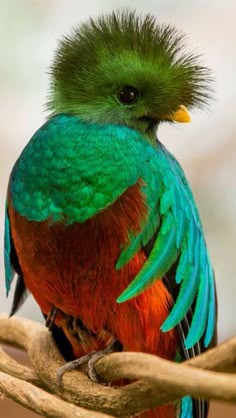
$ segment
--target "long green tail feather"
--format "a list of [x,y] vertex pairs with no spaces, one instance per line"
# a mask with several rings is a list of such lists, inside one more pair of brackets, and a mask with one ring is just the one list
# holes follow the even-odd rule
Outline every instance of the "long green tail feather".
[[186,273],[189,266],[188,255],[187,249],[186,246],[186,241],[183,245],[182,251],[181,255],[179,259],[178,269],[177,270],[175,279],[177,284],[180,284],[182,280],[186,277]]
[[166,332],[175,327],[184,317],[190,308],[195,297],[198,289],[199,283],[199,267],[197,263],[195,266],[191,266],[186,271],[186,275],[188,275],[188,280],[187,282],[184,280],[181,285],[179,294],[174,306],[166,320],[161,327],[162,331]]
[[195,312],[193,316],[191,325],[189,330],[188,335],[185,341],[185,346],[187,349],[190,348],[199,341],[205,330],[207,321],[207,317],[208,309],[207,310],[209,299],[208,301],[209,295],[209,285],[208,278],[205,280],[200,280],[196,302]]
[[208,315],[207,326],[205,334],[205,338],[204,341],[205,347],[208,347],[213,337],[215,330],[216,310],[216,296],[215,287],[214,274],[209,260],[208,251],[206,251],[206,254],[208,262],[207,268],[209,269],[209,292],[208,311]]

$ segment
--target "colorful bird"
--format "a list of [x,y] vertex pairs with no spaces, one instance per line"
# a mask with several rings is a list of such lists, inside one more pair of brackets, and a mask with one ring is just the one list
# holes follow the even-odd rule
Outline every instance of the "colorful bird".
[[[48,108],[51,112],[49,119],[32,137],[15,164],[10,177],[6,206],[5,237],[5,265],[7,294],[10,289],[14,274],[18,275],[12,310],[12,315],[24,300],[26,289],[30,291],[40,307],[59,347],[67,361],[83,356],[93,351],[126,350],[152,353],[169,360],[180,361],[196,355],[215,343],[216,309],[214,277],[198,213],[191,190],[179,164],[158,139],[156,132],[161,122],[188,122],[190,118],[187,109],[204,105],[210,96],[210,75],[208,69],[200,65],[197,55],[186,53],[182,35],[174,27],[158,24],[150,14],[140,18],[135,12],[120,12],[90,20],[61,40],[51,70],[51,82]],[[206,418],[208,406],[206,402],[185,397],[178,403],[154,409],[140,415],[149,418]],[[59,373],[70,369],[70,362]]]

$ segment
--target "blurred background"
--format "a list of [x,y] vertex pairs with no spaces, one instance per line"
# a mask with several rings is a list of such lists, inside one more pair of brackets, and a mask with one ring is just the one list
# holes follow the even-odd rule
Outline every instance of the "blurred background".
[[[160,126],[159,139],[171,150],[181,163],[191,184],[200,212],[216,275],[219,303],[219,342],[236,334],[235,307],[236,282],[234,273],[236,268],[235,246],[236,226],[236,140],[235,136],[236,126],[235,99],[236,94],[235,81],[236,55],[235,47],[236,37],[236,2],[232,0],[211,0],[207,1],[168,0],[136,0],[134,6],[138,12],[150,12],[156,16],[159,21],[173,24],[187,34],[190,49],[204,53],[204,63],[213,70],[215,98],[207,112],[197,111],[192,113],[192,123],[172,126]],[[9,312],[13,295],[5,299],[3,259],[3,245],[4,204],[8,178],[12,167],[21,150],[33,134],[45,121],[44,105],[49,83],[48,71],[58,39],[73,26],[89,17],[127,6],[127,2],[120,0],[102,0],[82,2],[75,0],[49,0],[45,1],[31,0],[0,0],[0,48],[1,52],[0,67],[0,234],[0,311]],[[15,416],[33,417],[33,413],[24,410],[8,401],[3,401],[0,408],[0,417]],[[19,314],[42,322],[41,313],[32,299],[29,297]],[[216,404],[212,406],[211,417],[223,416],[230,417],[236,416],[236,408]]]

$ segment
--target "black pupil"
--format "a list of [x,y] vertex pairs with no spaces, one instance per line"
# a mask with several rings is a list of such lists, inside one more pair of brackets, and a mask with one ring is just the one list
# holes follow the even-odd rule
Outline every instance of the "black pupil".
[[127,87],[129,86],[122,88],[123,89],[119,91],[118,96],[120,102],[124,104],[132,104],[136,102],[138,94],[136,89],[132,87]]

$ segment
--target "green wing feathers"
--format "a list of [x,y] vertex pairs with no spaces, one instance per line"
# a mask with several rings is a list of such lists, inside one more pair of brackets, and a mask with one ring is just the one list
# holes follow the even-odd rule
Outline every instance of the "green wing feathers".
[[[159,183],[157,187],[158,193],[158,198],[149,218],[152,219],[154,213],[158,221],[156,225],[148,222],[143,231],[144,237],[149,229],[149,239],[157,232],[156,226],[159,226],[157,237],[150,255],[143,268],[127,288],[118,298],[117,302],[123,302],[139,294],[152,285],[154,281],[164,276],[176,262],[176,282],[180,284],[180,289],[178,297],[174,306],[168,317],[161,327],[164,332],[173,328],[183,319],[195,300],[196,302],[191,326],[185,342],[186,348],[190,348],[199,341],[201,337],[205,335],[204,343],[208,346],[214,334],[215,322],[215,290],[213,273],[209,258],[197,209],[191,192],[183,172],[176,160],[160,143],[156,155],[156,173]],[[146,242],[141,235],[131,240],[130,246],[122,251],[116,267],[119,268],[131,259],[134,255]],[[144,189],[149,201],[149,191]]]

